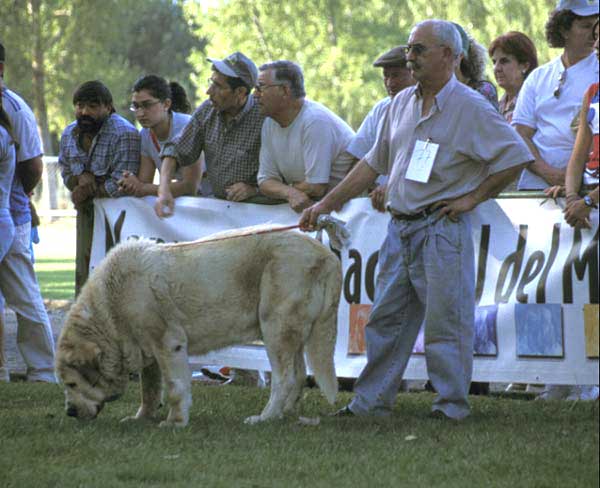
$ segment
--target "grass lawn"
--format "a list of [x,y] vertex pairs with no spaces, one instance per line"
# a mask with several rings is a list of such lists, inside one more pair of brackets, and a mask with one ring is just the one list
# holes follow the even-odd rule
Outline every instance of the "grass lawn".
[[74,299],[75,266],[75,262],[74,258],[37,258],[34,266],[40,287],[42,295],[45,299],[59,299],[70,300]]
[[[318,426],[300,426],[292,419],[251,426],[243,424],[244,417],[257,413],[267,400],[269,391],[247,386],[212,386],[193,384],[194,403],[188,428],[176,431],[159,429],[154,423],[120,423],[119,419],[137,411],[138,385],[132,382],[125,398],[107,405],[96,421],[81,422],[64,415],[62,391],[55,385],[18,383],[0,384],[0,483],[1,487],[129,487],[152,486],[187,487],[460,487],[599,486],[599,403],[536,402],[495,397],[473,397],[473,417],[458,425],[426,417],[434,395],[427,393],[402,394],[393,417],[386,420],[326,417],[334,408],[327,405],[316,389],[305,389],[301,415],[322,417]],[[342,406],[351,396],[342,392],[337,405]]]

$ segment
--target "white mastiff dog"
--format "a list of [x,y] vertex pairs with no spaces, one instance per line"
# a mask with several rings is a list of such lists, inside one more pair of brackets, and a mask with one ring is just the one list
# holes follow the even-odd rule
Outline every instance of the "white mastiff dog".
[[259,233],[256,228],[224,233],[194,242],[174,244],[156,244],[149,241],[129,241],[115,247],[92,273],[68,315],[57,345],[56,371],[65,388],[67,415],[84,419],[95,418],[106,402],[116,399],[125,391],[130,372],[141,372],[142,402],[134,419],[154,418],[161,401],[162,385],[167,389],[168,414],[161,426],[183,427],[188,423],[191,400],[189,354],[200,355],[216,349],[263,339],[272,368],[272,388],[269,401],[260,415],[247,418],[249,424],[280,417],[295,407],[305,380],[305,353],[316,380],[328,401],[333,403],[338,392],[333,358],[337,329],[337,311],[341,288],[341,266],[335,255],[319,242],[296,231]]

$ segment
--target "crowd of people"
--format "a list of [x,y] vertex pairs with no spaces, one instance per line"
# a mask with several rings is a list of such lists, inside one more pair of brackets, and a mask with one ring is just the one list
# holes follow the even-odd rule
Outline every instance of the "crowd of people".
[[[230,201],[269,204],[286,202],[300,216],[301,228],[312,229],[319,215],[340,208],[349,198],[369,194],[375,209],[391,214],[387,237],[380,251],[377,287],[370,319],[366,327],[367,363],[355,386],[356,397],[339,415],[387,415],[391,409],[421,324],[425,323],[425,353],[430,381],[437,394],[432,411],[443,418],[460,419],[469,415],[468,395],[473,359],[474,259],[468,213],[486,199],[493,197],[518,177],[518,190],[545,190],[551,197],[566,196],[565,221],[576,228],[590,227],[590,213],[598,204],[598,0],[560,0],[545,24],[549,46],[562,49],[560,56],[539,67],[534,43],[523,33],[511,31],[495,38],[487,49],[457,23],[428,19],[413,26],[407,45],[395,46],[376,59],[372,66],[382,69],[387,96],[375,104],[356,133],[338,115],[306,95],[302,69],[296,62],[280,60],[257,65],[240,51],[221,59],[207,58],[212,67],[205,101],[192,112],[183,87],[154,74],[142,77],[132,87],[130,108],[141,127],[140,131],[115,111],[111,91],[100,81],[85,81],[73,94],[75,121],[65,128],[60,141],[59,162],[62,178],[78,211],[78,226],[93,225],[93,198],[156,195],[155,214],[166,218],[175,211],[175,197],[200,194]],[[52,381],[52,339],[29,255],[30,221],[27,196],[38,181],[41,151],[31,111],[17,95],[3,87],[0,126],[0,292],[19,317],[19,342],[31,380]],[[495,85],[485,78],[488,54],[492,62],[495,81],[504,92],[499,101]],[[89,260],[91,242],[78,242],[78,255]],[[87,276],[75,279],[79,291]],[[87,270],[87,261],[77,269]],[[4,49],[0,61],[4,70]],[[159,184],[153,182],[158,170]]]

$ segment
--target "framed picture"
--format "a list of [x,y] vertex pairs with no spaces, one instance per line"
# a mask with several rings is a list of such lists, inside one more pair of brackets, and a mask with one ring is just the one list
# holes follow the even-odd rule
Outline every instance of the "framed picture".
[[599,304],[585,304],[584,307],[585,346],[586,350],[586,357],[591,359],[593,358],[598,359],[600,355],[599,352]]
[[486,306],[476,307],[475,312],[474,347],[474,354],[477,356],[498,356],[497,325],[498,305],[491,305]]
[[562,318],[562,304],[523,304],[517,303],[515,307],[516,345],[517,357],[537,357],[560,358],[564,357],[564,336]]

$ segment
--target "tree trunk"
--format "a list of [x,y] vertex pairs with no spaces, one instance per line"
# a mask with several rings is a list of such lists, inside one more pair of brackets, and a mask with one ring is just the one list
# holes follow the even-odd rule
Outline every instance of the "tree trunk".
[[33,38],[32,68],[33,76],[34,108],[42,141],[44,153],[48,155],[53,154],[52,140],[49,131],[47,110],[45,98],[45,85],[44,46],[41,21],[41,0],[30,0],[29,5],[31,13],[32,30]]

